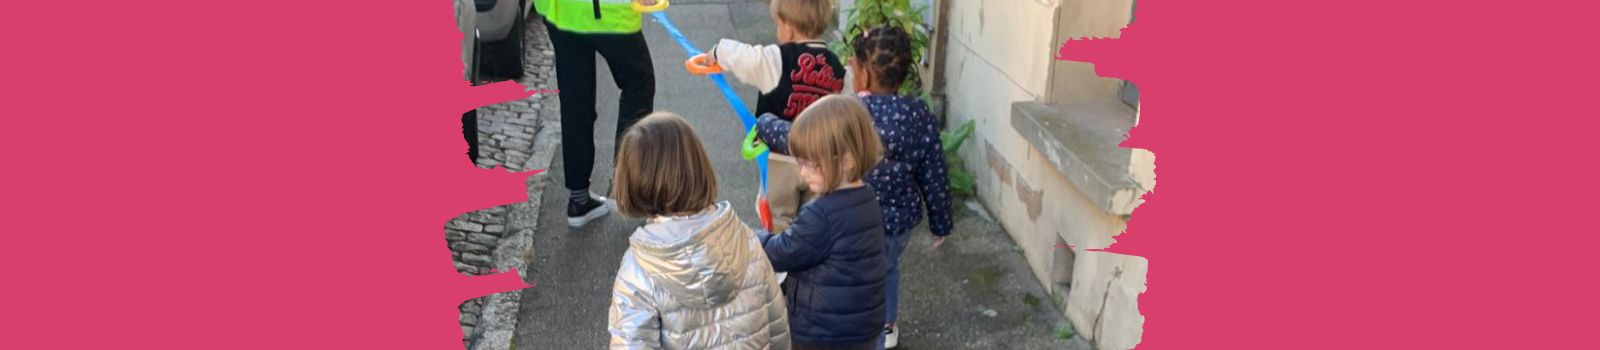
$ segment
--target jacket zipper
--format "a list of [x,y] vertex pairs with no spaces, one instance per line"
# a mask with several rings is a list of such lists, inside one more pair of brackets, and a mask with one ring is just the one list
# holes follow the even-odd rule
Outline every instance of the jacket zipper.
[[593,0],[593,11],[595,19],[601,19],[601,7],[600,0]]

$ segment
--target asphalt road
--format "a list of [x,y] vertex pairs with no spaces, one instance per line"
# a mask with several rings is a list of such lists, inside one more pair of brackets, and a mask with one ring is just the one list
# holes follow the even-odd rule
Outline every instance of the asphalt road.
[[[565,222],[565,202],[567,194],[563,187],[562,162],[558,153],[550,169],[549,184],[545,192],[533,245],[535,254],[528,272],[534,286],[525,291],[517,335],[518,347],[522,349],[601,349],[607,341],[606,315],[613,278],[627,244],[628,235],[643,222],[613,214],[578,229],[570,229]],[[758,170],[753,162],[744,160],[737,150],[745,133],[739,120],[710,79],[684,72],[682,64],[688,57],[674,40],[647,16],[644,29],[656,70],[657,90],[655,102],[656,110],[676,113],[688,119],[702,137],[717,173],[722,198],[731,202],[742,218],[756,219],[753,194],[759,183]],[[758,38],[736,38],[732,9],[759,6],[761,20],[767,31],[773,30],[763,2],[739,4],[673,4],[668,11],[673,23],[699,48],[706,49],[723,37],[753,40]],[[599,74],[598,111],[600,119],[596,126],[596,164],[590,189],[603,195],[609,188],[613,142],[611,134],[615,129],[618,92],[603,61],[597,57]],[[755,89],[735,82],[734,86],[752,107],[756,94]]]

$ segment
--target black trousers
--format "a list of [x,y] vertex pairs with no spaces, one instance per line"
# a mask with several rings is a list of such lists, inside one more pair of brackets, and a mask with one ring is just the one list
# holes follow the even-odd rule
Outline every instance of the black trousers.
[[613,136],[615,141],[629,127],[652,111],[655,92],[655,80],[652,60],[642,32],[627,34],[582,34],[562,31],[547,22],[549,36],[554,47],[560,106],[565,184],[569,190],[588,190],[595,157],[594,126],[598,117],[596,110],[596,76],[595,53],[604,58],[613,76],[616,86],[621,90],[617,128]]

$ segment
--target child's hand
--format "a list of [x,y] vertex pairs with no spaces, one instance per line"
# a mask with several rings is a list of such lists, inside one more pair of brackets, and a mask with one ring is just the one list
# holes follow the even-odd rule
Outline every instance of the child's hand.
[[657,1],[655,0],[638,0],[638,2],[642,5],[646,6],[650,6],[655,5]]
[[722,68],[716,64],[716,60],[712,58],[710,54],[702,53],[697,55],[693,56],[686,60],[684,65],[686,70],[690,73],[700,75],[704,75],[722,72]]

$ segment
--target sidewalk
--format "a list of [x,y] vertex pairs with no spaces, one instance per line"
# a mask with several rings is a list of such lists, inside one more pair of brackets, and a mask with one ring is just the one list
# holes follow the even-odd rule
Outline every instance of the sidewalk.
[[[900,349],[1078,349],[1054,334],[1057,325],[1065,322],[1028,268],[1014,243],[996,223],[958,202],[956,232],[940,251],[927,251],[932,239],[925,226],[917,229],[904,257]],[[534,238],[534,252],[528,272],[533,287],[523,292],[515,341],[518,349],[597,349],[607,345],[606,323],[612,282],[630,233],[643,222],[614,214],[579,229],[569,229],[565,223],[562,162],[557,155],[548,171],[536,177],[551,191],[543,191]],[[684,51],[648,16],[644,28],[656,69],[657,85],[656,109],[685,116],[703,137],[717,172],[722,199],[730,201],[740,217],[755,223],[754,194],[758,184],[757,166],[739,156],[737,145],[745,132],[710,80],[683,72]],[[771,41],[773,29],[765,1],[735,0],[678,0],[668,11],[670,18],[701,50],[726,37],[754,43]],[[618,93],[604,64],[599,64],[598,121],[596,131],[597,155],[592,191],[603,194],[609,188],[612,141]],[[746,101],[754,101],[755,89],[736,83],[735,87]]]

